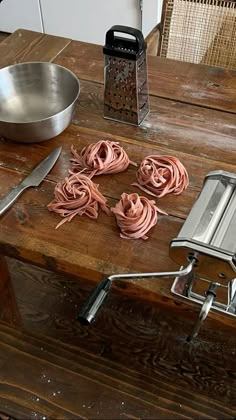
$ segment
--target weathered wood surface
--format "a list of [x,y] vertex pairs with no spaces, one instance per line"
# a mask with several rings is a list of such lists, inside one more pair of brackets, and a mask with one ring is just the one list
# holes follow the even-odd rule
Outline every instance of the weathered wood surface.
[[[55,183],[67,176],[71,166],[70,159],[73,157],[70,150],[72,145],[79,151],[84,147],[93,142],[99,141],[103,139],[117,141],[125,150],[128,154],[131,160],[139,164],[145,156],[152,154],[166,154],[170,153],[169,149],[164,146],[157,143],[149,143],[117,135],[111,135],[97,130],[71,125],[63,134],[47,143],[42,143],[37,145],[37,155],[35,152],[35,145],[17,144],[17,150],[12,142],[1,140],[0,157],[0,163],[2,170],[7,169],[14,176],[24,176],[32,170],[47,154],[59,145],[63,145],[63,149],[58,161],[46,178]],[[189,174],[190,184],[187,190],[180,195],[175,197],[168,195],[158,201],[159,205],[164,207],[170,216],[186,217],[195,199],[201,188],[206,173],[216,169],[223,169],[233,173],[236,165],[210,158],[210,149],[208,148],[208,152],[209,158],[205,158],[180,151],[175,151],[175,156],[183,162]],[[122,192],[140,191],[137,187],[133,187],[131,184],[136,181],[136,167],[130,165],[127,171],[118,174],[99,176],[94,178],[95,182],[100,184],[101,191],[108,197],[112,199],[118,200]],[[226,155],[226,161],[236,156],[236,152],[232,151],[228,151]],[[5,190],[9,187],[4,184],[0,187]],[[51,195],[48,200],[53,196]]]
[[[105,275],[115,272],[155,270],[166,270],[174,267],[168,256],[169,243],[177,234],[200,190],[205,174],[211,170],[220,169],[235,171],[235,123],[233,114],[151,96],[152,111],[142,127],[135,127],[104,120],[102,114],[101,69],[103,69],[103,59],[100,47],[84,43],[71,42],[59,55],[60,50],[70,41],[59,38],[19,30],[2,43],[2,53],[10,51],[9,45],[14,48],[11,56],[6,55],[6,60],[13,60],[13,55],[19,62],[37,53],[39,59],[45,59],[45,51],[53,59],[59,54],[55,61],[72,68],[81,78],[81,94],[72,125],[60,136],[48,142],[31,145],[16,144],[2,139],[0,153],[2,183],[0,187],[1,196],[10,188],[17,184],[50,151],[58,144],[63,145],[63,152],[54,168],[39,188],[26,191],[17,202],[0,220],[2,252],[46,267],[76,275],[95,281]],[[77,218],[54,232],[59,216],[48,212],[46,206],[52,200],[55,183],[66,176],[69,165],[70,148],[73,143],[79,150],[85,145],[103,138],[117,140],[125,147],[131,159],[140,162],[142,158],[151,153],[172,154],[180,158],[185,165],[190,175],[190,187],[179,197],[166,197],[159,201],[158,205],[168,212],[169,216],[161,216],[159,223],[150,233],[150,238],[147,242],[121,240],[114,219],[100,213],[98,222],[83,218]],[[123,192],[139,191],[130,185],[135,179],[135,169],[131,167],[127,172],[109,177],[99,177],[101,191],[105,194],[112,206]],[[138,293],[144,293],[148,299],[161,290],[157,281],[147,280],[126,287],[134,293],[136,286]],[[229,86],[221,102],[230,100],[234,85],[231,72],[223,72],[222,76]],[[206,72],[210,74],[211,69],[190,65],[191,78],[199,72],[198,79],[206,83]],[[167,61],[165,73],[169,75],[173,67]],[[51,44],[52,49],[41,47],[43,42]],[[195,86],[195,92],[205,92],[204,88]],[[159,74],[151,64],[149,71]],[[176,78],[175,85],[181,90],[181,86]],[[207,104],[209,108],[214,105],[210,100]],[[177,62],[176,69],[180,72],[181,68]],[[165,293],[170,285],[166,282]],[[100,83],[91,83],[92,78]],[[193,102],[190,94],[188,102]]]
[[[73,348],[45,337],[22,333],[0,324],[0,358],[1,362],[0,379],[1,388],[0,407],[9,414],[29,418],[45,416],[51,418],[124,418],[138,418],[233,418],[235,407],[235,398],[233,381],[225,387],[225,380],[229,376],[231,368],[224,364],[226,357],[220,358],[216,371],[221,377],[220,387],[211,376],[213,364],[208,356],[203,364],[199,359],[202,353],[211,355],[212,345],[207,342],[190,351],[188,344],[182,354],[183,360],[176,361],[174,352],[159,343],[160,330],[152,330],[150,323],[146,329],[140,317],[140,311],[133,302],[132,310],[135,322],[122,325],[122,319],[128,309],[123,306],[115,322],[107,326],[112,332],[109,342],[102,338],[100,329],[98,344],[99,343],[105,356],[108,352],[116,359],[124,344],[128,344],[126,327],[130,336],[130,343],[123,355],[123,365],[90,355],[77,346]],[[91,347],[93,349],[94,331],[88,330],[86,334]],[[211,393],[222,396],[219,401],[215,401],[206,396]],[[164,335],[167,328],[165,322],[160,320],[159,327]],[[205,397],[199,395],[197,391],[202,385],[205,391]],[[77,339],[77,343],[85,341],[85,331]],[[57,324],[59,331],[64,327],[64,333],[68,333],[66,325]],[[125,366],[127,355],[130,359],[130,367]],[[113,340],[118,330],[120,342]],[[43,322],[38,313],[38,320],[35,325]],[[35,313],[32,307],[31,316],[34,320]],[[178,380],[173,382],[173,371]],[[112,317],[105,317],[106,321],[112,321]],[[147,343],[140,349],[140,342]],[[166,333],[170,339],[171,334],[167,329]],[[158,350],[154,349],[156,344],[159,344]],[[138,328],[142,334],[137,336]],[[176,340],[177,354],[179,345]],[[68,283],[64,292],[68,292]],[[150,313],[150,308],[143,308]],[[55,320],[60,321],[55,313]],[[221,349],[225,347],[221,342]],[[155,318],[154,311],[151,315]]]
[[[175,100],[230,112],[236,112],[235,98],[236,94],[236,82],[235,71],[226,71],[220,68],[175,61],[158,57],[148,56],[149,86],[150,94],[156,96]],[[4,66],[23,61],[53,61],[59,64],[64,65],[74,71],[80,79],[89,80],[95,82],[103,83],[104,71],[104,61],[102,47],[100,46],[53,36],[20,29],[13,34],[0,44],[0,66]]]
[[[111,361],[120,363],[115,374],[115,379],[120,370],[127,373],[126,381],[130,384],[131,376],[134,385],[138,377],[143,384],[143,390],[154,390],[157,406],[160,398],[165,398],[167,404],[174,399],[179,406],[179,413],[184,415],[185,405],[189,405],[197,411],[188,415],[192,418],[204,418],[211,413],[214,417],[219,418],[236,410],[236,388],[235,375],[236,369],[235,352],[236,338],[231,329],[209,318],[205,322],[199,337],[192,344],[186,343],[186,337],[190,333],[197,314],[176,304],[171,308],[167,308],[165,304],[150,304],[138,298],[132,299],[114,290],[97,321],[92,327],[82,327],[76,319],[79,308],[89,290],[87,282],[81,279],[74,279],[49,272],[44,269],[39,269],[36,276],[34,267],[15,260],[10,260],[10,269],[24,328],[35,333],[53,338],[86,350],[104,358],[102,365],[106,363],[112,377]],[[45,353],[38,351],[39,356],[45,357],[47,346],[38,344],[38,348],[43,347]],[[143,374],[149,377],[149,388],[143,378]],[[67,360],[77,361],[76,356],[70,355]],[[85,364],[91,363],[90,355],[86,356]],[[213,415],[212,408],[220,410]],[[31,342],[31,338],[26,337],[26,342]],[[129,374],[129,367],[133,370]],[[163,407],[161,402],[159,409]]]
[[4,41],[0,43],[0,67],[4,67],[8,65],[15,64],[20,62],[37,61],[51,61],[57,57],[57,56],[71,41],[70,39],[34,32],[22,29],[17,29],[11,36],[7,37]]
[[103,118],[103,85],[89,81],[81,80],[81,92],[74,116],[73,123],[77,125],[90,128],[107,133],[117,135],[145,142],[155,143],[169,150],[168,153],[173,153],[177,151],[195,155],[204,158],[219,160],[228,163],[235,164],[236,158],[236,150],[235,146],[236,132],[236,127],[235,118],[229,113],[174,101],[153,96],[150,97],[150,113],[139,128],[126,124],[121,125],[114,121],[107,120]]
[[[224,69],[202,65],[176,61],[159,57],[148,56],[148,69],[149,91],[151,95],[175,100],[230,112],[236,112],[236,105],[235,101],[236,93],[236,71],[225,71]],[[76,41],[72,41],[57,58],[55,62],[71,69],[81,79],[103,83],[104,77],[104,58],[101,46],[84,43]]]
[[[102,277],[113,272],[159,270],[177,268],[168,256],[169,241],[176,236],[200,190],[205,173],[221,168],[235,173],[235,73],[182,63],[173,63],[152,57],[149,61],[151,113],[140,128],[103,120],[103,57],[101,47],[19,30],[0,44],[0,66],[28,60],[53,60],[73,70],[81,78],[81,93],[72,124],[62,135],[45,143],[26,145],[0,139],[0,197],[14,186],[57,145],[63,145],[62,154],[53,169],[39,188],[28,189],[0,220],[0,253],[53,270],[74,275],[73,280],[45,274],[36,287],[31,272],[16,266],[17,275],[14,285],[23,325],[28,330],[42,333],[76,345],[80,344],[88,350],[148,375],[148,379],[138,383],[139,415],[133,405],[133,395],[128,390],[130,409],[128,416],[139,417],[141,412],[148,415],[151,403],[153,415],[198,418],[232,418],[235,413],[235,322],[211,313],[197,339],[191,346],[185,341],[197,316],[198,309],[174,300],[170,293],[171,279],[151,280],[115,283],[114,290],[96,325],[89,328],[82,328],[75,320],[79,306],[95,282]],[[114,219],[100,212],[98,222],[79,216],[56,231],[54,229],[60,218],[47,210],[46,206],[52,198],[55,184],[68,173],[71,144],[80,150],[83,146],[101,139],[112,139],[120,142],[133,160],[139,162],[145,156],[152,153],[169,154],[179,157],[190,174],[190,187],[179,197],[166,197],[158,201],[158,205],[168,212],[170,216],[161,216],[159,223],[151,232],[149,241],[121,241]],[[1,336],[3,357],[4,379],[5,396],[1,401],[0,407],[3,412],[4,398],[11,401],[9,414],[19,413],[24,417],[31,409],[31,417],[45,415],[43,411],[27,400],[33,381],[24,382],[22,372],[34,362],[34,375],[41,366],[41,361],[35,364],[35,344],[31,347],[30,336],[14,336],[15,332],[9,330],[10,344],[5,342],[6,333]],[[126,173],[95,178],[111,206],[116,202],[123,191],[130,192],[134,190],[130,183],[135,180],[135,169],[130,167]],[[79,407],[78,392],[68,397],[71,385],[65,385],[65,398],[60,406],[43,394],[43,407],[47,409],[47,415],[88,417],[91,409],[84,411]],[[14,376],[25,391],[15,393],[6,385],[6,378],[14,374],[12,362],[6,362],[6,345],[11,347],[8,360],[19,360],[19,376]],[[64,376],[67,384],[77,368],[71,352],[66,359],[72,369]],[[79,386],[87,388],[90,378],[83,374],[78,379]],[[180,386],[168,402],[171,381]],[[196,390],[219,402],[212,402],[196,395]],[[25,343],[25,353],[21,354],[21,338]],[[140,398],[140,389],[147,390],[144,397]],[[36,395],[47,390],[34,388]],[[134,382],[141,376],[132,372]],[[59,356],[64,369],[64,353]],[[59,354],[51,343],[54,356]],[[111,387],[120,389],[120,382]],[[104,391],[107,402],[111,396]],[[46,346],[46,339],[40,338],[43,342],[42,347]],[[59,380],[55,369],[52,374]],[[0,319],[5,319],[2,309]]]
[[109,363],[92,356],[89,360],[87,355],[78,349],[73,350],[62,344],[59,348],[56,342],[51,340],[20,333],[4,325],[0,325],[0,356],[1,362],[0,383],[4,389],[0,397],[0,404],[4,409],[4,403],[9,414],[15,415],[14,404],[17,404],[17,413],[19,417],[19,407],[21,411],[21,417],[28,418],[94,418],[98,419],[123,418],[140,418],[140,413],[146,418],[177,418],[185,418],[193,414],[205,414],[207,418],[212,418],[212,414],[221,414],[225,418],[231,418],[231,410],[224,409],[220,404],[213,403],[212,408],[207,406],[208,401],[203,399],[204,409],[189,396],[188,400],[174,401],[176,396],[174,387],[170,387],[169,395],[170,401],[163,394],[163,383],[161,392],[157,395],[160,385],[150,383],[149,378],[127,369],[118,369],[115,364]]
[[[168,212],[169,216],[161,216],[158,224],[150,233],[149,241],[125,241],[120,238],[115,219],[100,212],[98,221],[93,221],[85,217],[76,217],[72,223],[67,223],[57,230],[53,230],[61,219],[58,215],[49,212],[46,206],[52,200],[55,183],[67,175],[71,157],[70,148],[72,144],[79,150],[91,142],[104,138],[104,133],[72,125],[66,132],[49,142],[39,144],[35,155],[35,145],[18,144],[16,151],[12,144],[3,140],[1,144],[0,155],[2,182],[0,186],[1,196],[7,192],[9,183],[14,186],[45,156],[50,144],[50,150],[63,143],[63,152],[55,166],[40,187],[27,190],[7,213],[0,219],[1,237],[0,249],[2,253],[56,270],[85,278],[92,282],[96,281],[100,278],[111,273],[133,271],[140,272],[148,270],[153,271],[163,271],[173,268],[177,268],[168,256],[168,249],[170,241],[177,236],[183,222],[194,202],[200,190],[205,173],[215,169],[224,169],[228,171],[233,171],[235,166],[205,158],[203,166],[202,158],[179,152],[174,153],[181,161],[186,162],[186,167],[190,175],[190,185],[187,191],[177,197],[168,196],[158,201],[158,205],[163,209]],[[110,176],[100,176],[94,181],[100,183],[100,190],[108,199],[108,203],[112,206],[119,198],[123,191],[130,192],[139,190],[130,184],[135,180],[135,168],[131,166],[127,171],[121,174]],[[134,281],[126,285],[126,292],[132,295],[140,293],[149,300],[162,300],[163,295],[170,297],[170,289],[171,281],[146,279]],[[107,133],[106,138],[120,141],[132,160],[139,162],[147,155],[155,153],[167,153],[166,149],[155,144],[141,142],[119,136],[110,136]],[[235,324],[232,320],[224,320],[224,322]],[[171,298],[167,304],[171,306]]]
[[5,321],[12,325],[21,326],[21,322],[19,310],[18,306],[16,302],[14,289],[12,285],[10,274],[8,270],[7,263],[5,259],[1,254],[0,259],[0,298],[1,318]]

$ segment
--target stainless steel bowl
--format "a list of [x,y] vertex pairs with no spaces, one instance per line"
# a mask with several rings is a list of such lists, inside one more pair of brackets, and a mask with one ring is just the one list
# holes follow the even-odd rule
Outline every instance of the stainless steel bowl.
[[79,95],[80,87],[79,81],[75,75],[69,70],[64,67],[52,63],[40,62],[32,62],[13,65],[0,70],[0,135],[15,141],[28,143],[44,141],[58,135],[69,125],[71,121],[75,103]]

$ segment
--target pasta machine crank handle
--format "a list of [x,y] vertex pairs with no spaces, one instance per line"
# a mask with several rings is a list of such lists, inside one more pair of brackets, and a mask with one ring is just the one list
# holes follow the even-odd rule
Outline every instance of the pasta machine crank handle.
[[204,320],[206,319],[216,297],[216,289],[218,285],[217,283],[213,282],[212,282],[209,287],[206,293],[206,298],[202,305],[202,307],[198,317],[197,321],[191,334],[187,339],[188,342],[191,342],[198,334]]
[[159,278],[162,277],[182,277],[187,275],[191,273],[195,264],[196,260],[193,258],[191,262],[187,266],[181,270],[177,271],[163,272],[156,272],[134,273],[114,274],[102,280],[98,284],[90,294],[86,301],[82,307],[79,314],[78,319],[83,325],[88,325],[94,322],[96,318],[98,312],[101,308],[112,286],[112,282],[118,279],[141,279],[153,277]]

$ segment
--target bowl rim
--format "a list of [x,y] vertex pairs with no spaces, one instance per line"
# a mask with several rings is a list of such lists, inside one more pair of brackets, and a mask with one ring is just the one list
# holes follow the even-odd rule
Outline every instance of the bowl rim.
[[17,63],[7,66],[6,66],[0,69],[0,75],[2,71],[10,69],[11,67],[22,66],[31,64],[44,65],[48,65],[52,66],[59,67],[71,74],[71,75],[75,80],[77,83],[78,88],[74,99],[73,100],[67,107],[51,116],[44,118],[36,120],[19,122],[19,121],[9,121],[0,118],[0,123],[20,125],[27,124],[27,125],[39,123],[50,120],[51,119],[59,115],[64,112],[72,106],[74,105],[78,98],[80,94],[80,81],[76,75],[71,70],[64,66],[60,65],[59,64],[45,61],[29,61],[21,63]]

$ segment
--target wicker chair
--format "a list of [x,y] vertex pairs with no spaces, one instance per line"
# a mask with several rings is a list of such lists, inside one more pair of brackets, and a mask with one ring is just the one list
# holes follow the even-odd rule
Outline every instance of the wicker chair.
[[208,0],[164,0],[160,30],[160,41],[158,55],[164,57],[188,62],[204,64],[232,69],[236,69],[236,1]]

